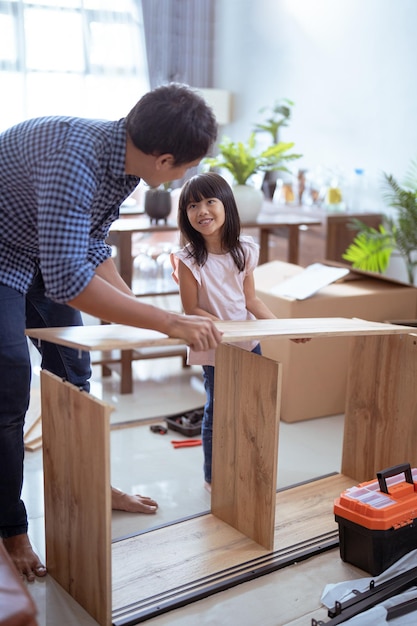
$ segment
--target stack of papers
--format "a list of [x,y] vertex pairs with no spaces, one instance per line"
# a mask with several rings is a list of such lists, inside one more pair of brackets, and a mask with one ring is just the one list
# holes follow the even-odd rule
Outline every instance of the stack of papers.
[[275,287],[271,288],[270,294],[288,297],[298,300],[303,300],[311,296],[322,288],[340,279],[349,273],[349,269],[327,266],[320,263],[314,263],[305,268],[303,271],[283,281]]

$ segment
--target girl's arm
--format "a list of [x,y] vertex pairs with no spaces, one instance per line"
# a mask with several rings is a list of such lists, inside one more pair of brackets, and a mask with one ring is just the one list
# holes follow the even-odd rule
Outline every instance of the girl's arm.
[[276,317],[264,303],[261,299],[256,296],[255,285],[253,271],[246,276],[244,283],[244,292],[246,303],[246,307],[248,311],[254,315],[256,319],[271,319]]
[[188,315],[197,315],[207,317],[213,320],[218,320],[219,318],[204,310],[198,306],[198,284],[191,271],[180,259],[178,262],[178,280],[180,296],[184,312]]
[[[253,273],[249,273],[244,282],[244,290],[246,301],[246,308],[258,319],[266,319],[277,318],[262,301],[261,299],[256,296]],[[311,340],[308,338],[295,338],[290,340],[296,343],[305,343]]]

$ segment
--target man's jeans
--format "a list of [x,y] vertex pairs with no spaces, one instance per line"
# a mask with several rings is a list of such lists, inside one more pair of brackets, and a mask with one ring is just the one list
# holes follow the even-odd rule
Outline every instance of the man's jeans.
[[[30,398],[31,370],[30,357],[25,329],[30,328],[82,325],[81,313],[69,306],[55,303],[45,296],[42,278],[38,273],[26,297],[15,290],[0,284],[0,537],[8,537],[28,532],[27,516],[25,506],[21,498],[24,453],[23,432],[24,421]],[[77,350],[42,342],[39,347],[37,340],[33,342],[42,356],[41,367],[89,392],[91,371],[89,354],[85,352],[80,356]]]

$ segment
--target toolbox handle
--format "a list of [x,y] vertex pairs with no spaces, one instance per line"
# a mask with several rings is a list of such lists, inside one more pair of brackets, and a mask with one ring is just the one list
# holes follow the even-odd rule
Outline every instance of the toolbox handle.
[[404,463],[383,470],[377,473],[377,478],[379,483],[380,491],[387,494],[389,493],[386,482],[386,479],[401,473],[404,473],[406,482],[414,485],[412,476],[411,465],[408,463]]

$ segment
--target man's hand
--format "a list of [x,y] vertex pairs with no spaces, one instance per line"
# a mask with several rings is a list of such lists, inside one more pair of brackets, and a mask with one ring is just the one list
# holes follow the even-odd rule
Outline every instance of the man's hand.
[[216,348],[221,341],[222,333],[216,327],[212,320],[201,316],[190,315],[172,314],[169,330],[167,334],[171,337],[182,338],[192,348],[197,351],[205,351]]

